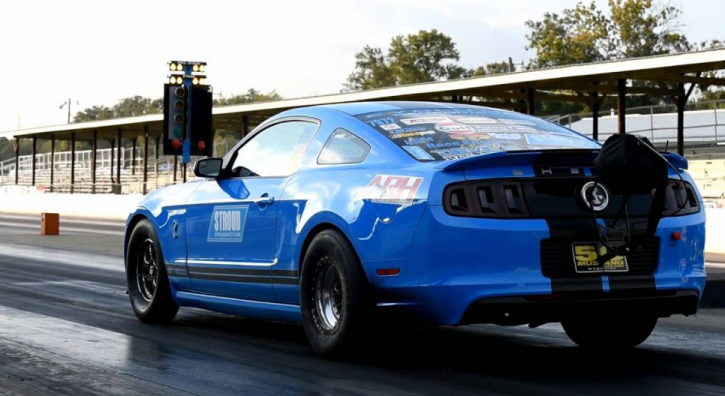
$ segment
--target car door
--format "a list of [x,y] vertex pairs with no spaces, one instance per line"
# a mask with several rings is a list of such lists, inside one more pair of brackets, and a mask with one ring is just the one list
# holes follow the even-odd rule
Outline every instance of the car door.
[[228,167],[231,171],[231,177],[218,180],[204,180],[194,193],[187,210],[187,262],[190,277],[197,292],[225,297],[263,301],[275,301],[272,287],[271,268],[277,261],[275,254],[275,243],[278,203],[288,179],[296,170],[308,144],[318,127],[314,122],[297,120],[286,120],[272,125],[256,133],[230,156]]

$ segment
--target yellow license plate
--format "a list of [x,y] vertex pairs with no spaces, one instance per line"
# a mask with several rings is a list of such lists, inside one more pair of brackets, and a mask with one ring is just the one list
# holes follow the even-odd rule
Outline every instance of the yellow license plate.
[[576,273],[609,272],[628,272],[628,266],[626,256],[617,256],[602,264],[597,261],[599,257],[607,254],[607,248],[600,243],[594,242],[573,242],[572,247],[573,256]]

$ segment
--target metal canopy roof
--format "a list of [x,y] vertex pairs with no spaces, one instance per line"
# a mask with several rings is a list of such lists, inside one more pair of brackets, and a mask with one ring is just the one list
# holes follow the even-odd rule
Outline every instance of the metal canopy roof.
[[[694,83],[703,87],[713,85],[725,85],[725,78],[707,78],[689,74],[725,69],[725,49],[706,51],[540,69],[457,80],[410,85],[347,93],[218,107],[213,109],[214,128],[244,130],[245,118],[249,127],[254,127],[270,116],[291,108],[349,102],[387,100],[414,100],[453,101],[513,109],[519,109],[522,101],[535,95],[536,100],[593,103],[608,95],[617,95],[617,80],[635,80],[656,82],[656,87],[627,87],[627,95],[635,94],[655,96],[683,96],[683,84]],[[124,138],[143,136],[145,128],[154,137],[162,134],[163,115],[158,114],[135,117],[0,132],[0,137],[26,138],[35,137],[46,139],[53,135],[56,139],[67,140],[75,132],[77,140],[90,140],[95,130],[99,139],[114,139],[121,129]],[[483,98],[479,101],[463,100],[465,96]],[[554,92],[567,89],[570,93]],[[598,92],[597,96],[590,95],[594,91]]]

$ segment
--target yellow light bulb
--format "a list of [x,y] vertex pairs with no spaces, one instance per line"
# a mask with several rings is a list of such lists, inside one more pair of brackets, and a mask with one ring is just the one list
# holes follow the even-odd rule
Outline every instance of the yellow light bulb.
[[170,66],[170,70],[172,71],[176,71],[176,65],[175,63],[171,63]]
[[205,65],[199,65],[199,71],[201,72],[205,72]]
[[195,85],[198,85],[199,83],[199,79],[197,78],[193,78],[192,82],[194,86]]
[[171,78],[170,76],[169,83],[171,84],[175,84],[176,80],[176,79],[173,75]]
[[199,70],[199,65],[195,64],[192,66],[192,70],[195,72],[198,72]]
[[177,71],[181,71],[183,70],[183,66],[182,64],[178,64],[177,67]]
[[199,80],[199,84],[204,85],[206,84],[206,80],[205,78],[202,78]]
[[183,81],[182,77],[177,77],[176,81],[178,85],[179,84],[182,84],[183,82]]

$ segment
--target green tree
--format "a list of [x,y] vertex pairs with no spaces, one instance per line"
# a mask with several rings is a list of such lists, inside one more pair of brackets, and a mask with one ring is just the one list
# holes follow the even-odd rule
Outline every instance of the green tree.
[[132,117],[149,114],[161,113],[163,110],[163,99],[159,98],[155,99],[148,98],[136,95],[132,97],[120,99],[117,104],[110,108],[103,105],[97,105],[87,108],[80,112],[76,113],[73,119],[74,123],[100,120],[118,118]]
[[422,30],[415,34],[410,34],[406,36],[399,35],[392,38],[387,54],[383,55],[383,49],[367,46],[355,55],[356,62],[355,67],[343,87],[343,91],[354,91],[417,83],[457,79],[471,74],[472,72],[456,64],[460,58],[460,54],[453,40],[448,36],[434,29],[429,31]]
[[84,109],[83,111],[76,113],[73,119],[73,123],[102,120],[114,118],[114,114],[113,109],[102,105],[97,105]]
[[594,1],[587,5],[580,2],[573,8],[563,10],[562,14],[546,13],[541,21],[526,21],[529,32],[526,36],[528,42],[527,49],[535,50],[536,56],[532,61],[533,67],[546,67],[665,54],[686,51],[693,48],[685,36],[678,31],[682,26],[681,17],[682,11],[673,6],[656,4],[649,0],[608,0],[608,14],[599,9]]
[[222,106],[258,102],[279,100],[283,98],[274,90],[264,93],[251,88],[246,93],[238,95],[233,95],[229,97],[222,97],[214,100],[213,106]]

